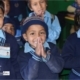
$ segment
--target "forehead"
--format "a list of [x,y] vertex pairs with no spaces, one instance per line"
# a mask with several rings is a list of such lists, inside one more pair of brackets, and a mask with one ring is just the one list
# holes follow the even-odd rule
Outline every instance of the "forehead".
[[9,23],[5,23],[7,24],[4,24],[4,26],[8,26],[13,27],[13,24]]
[[28,30],[34,30],[35,31],[44,30],[44,27],[43,26],[38,24],[34,24],[34,25],[29,26]]

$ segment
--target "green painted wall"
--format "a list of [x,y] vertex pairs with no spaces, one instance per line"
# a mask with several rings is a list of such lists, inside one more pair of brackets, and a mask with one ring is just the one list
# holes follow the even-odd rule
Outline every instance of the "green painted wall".
[[49,12],[50,10],[50,12],[55,14],[59,11],[66,11],[68,5],[72,4],[74,0],[48,0],[47,5],[48,3],[48,7],[47,8]]

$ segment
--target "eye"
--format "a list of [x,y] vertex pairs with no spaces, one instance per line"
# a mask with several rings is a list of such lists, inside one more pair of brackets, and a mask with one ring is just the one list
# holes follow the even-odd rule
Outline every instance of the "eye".
[[34,6],[38,5],[36,4],[38,3],[34,3]]
[[0,14],[0,18],[3,18],[2,14],[1,16]]
[[34,35],[34,33],[30,33],[30,35]]
[[45,32],[41,32],[41,34],[47,34]]
[[11,31],[15,30],[13,29],[15,28],[10,28]]

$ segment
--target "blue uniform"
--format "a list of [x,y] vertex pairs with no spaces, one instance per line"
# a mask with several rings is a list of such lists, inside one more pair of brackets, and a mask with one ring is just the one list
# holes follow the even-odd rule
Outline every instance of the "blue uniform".
[[65,66],[63,67],[71,69],[71,74],[70,72],[69,80],[80,80],[80,29],[75,33],[71,34],[66,41],[63,47],[62,52],[62,56],[65,62]]
[[[19,66],[17,61],[17,57],[19,52],[19,47],[17,43],[15,38],[11,35],[7,33],[5,33],[6,37],[6,39],[5,44],[9,44],[10,48],[10,55],[11,53],[10,58],[0,58],[0,79],[3,80],[7,80],[5,79],[9,80],[16,79],[14,80],[21,79],[20,71]],[[3,75],[3,71],[4,73],[6,71],[10,72],[10,75],[7,76]]]
[[28,45],[26,47],[26,52],[25,50],[20,53],[18,60],[19,61],[21,74],[24,80],[58,80],[59,78],[59,74],[63,68],[64,62],[60,55],[58,48],[53,44],[51,43],[46,43],[46,45],[44,45],[46,51],[48,51],[50,48],[50,54],[51,52],[50,57],[47,58],[49,59],[44,60],[44,58],[42,62],[42,58],[36,55],[34,50]]

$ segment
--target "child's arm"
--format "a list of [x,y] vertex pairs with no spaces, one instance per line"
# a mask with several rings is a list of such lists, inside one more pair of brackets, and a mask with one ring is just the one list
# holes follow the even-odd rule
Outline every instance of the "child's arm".
[[64,62],[60,55],[59,51],[55,45],[54,48],[52,44],[52,50],[49,52],[51,53],[50,58],[46,63],[45,61],[46,64],[53,73],[60,73],[63,68],[64,64]]
[[[19,51],[19,47],[17,42],[15,38],[12,36],[9,38],[11,47],[10,46],[11,50],[11,62],[13,67],[15,71],[15,76],[16,74],[17,79],[21,79],[23,77],[21,77],[19,65],[17,59]],[[14,45],[14,43],[15,43],[15,44]]]
[[[59,38],[61,30],[61,25],[60,27],[59,21],[57,17],[58,16],[53,16],[55,17],[50,28],[49,29],[49,37],[48,41],[55,43],[53,42],[55,41]],[[50,40],[49,41],[49,39],[50,39]]]
[[32,80],[36,78],[38,70],[39,62],[32,58],[33,57],[29,54],[31,53],[21,53],[18,58],[18,59],[20,66],[20,71],[22,76],[24,80]]
[[80,50],[77,49],[80,49],[75,47],[78,47],[79,44],[75,44],[77,43],[75,38],[77,37],[73,38],[74,37],[69,37],[68,40],[67,39],[63,47],[62,52],[62,56],[65,62],[65,66],[63,67],[68,68],[79,68],[80,66],[80,57],[78,53]]

